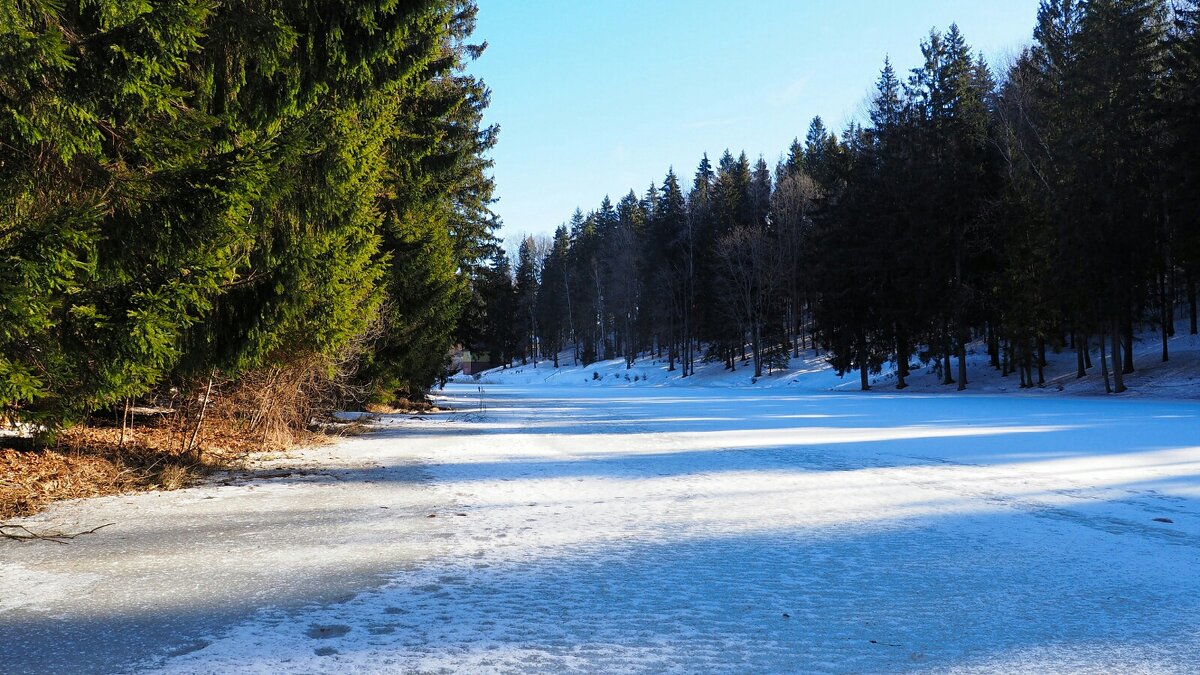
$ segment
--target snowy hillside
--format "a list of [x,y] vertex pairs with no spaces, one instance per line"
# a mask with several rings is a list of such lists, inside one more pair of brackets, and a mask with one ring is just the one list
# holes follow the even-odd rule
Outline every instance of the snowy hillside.
[[[535,384],[607,386],[623,387],[682,386],[789,388],[799,391],[860,391],[857,372],[839,378],[823,356],[817,356],[810,350],[801,358],[791,360],[787,368],[755,380],[751,363],[738,361],[738,370],[729,371],[720,363],[699,363],[694,376],[681,379],[678,370],[670,373],[665,359],[641,358],[629,369],[623,359],[603,361],[586,366],[572,366],[570,350],[560,353],[560,367],[555,369],[551,361],[493,369],[475,377],[457,375],[452,380],[461,383],[530,385]],[[1147,334],[1135,343],[1135,374],[1125,376],[1129,397],[1200,398],[1200,336],[1178,335],[1169,342],[1170,362],[1161,362],[1161,345],[1157,335]],[[1078,395],[1104,394],[1104,386],[1099,367],[1099,357],[1093,345],[1094,366],[1084,379],[1076,379],[1076,356],[1073,350],[1047,354],[1046,387],[1020,390],[1018,374],[1002,377],[1000,372],[989,365],[985,345],[976,342],[968,355],[969,371],[968,393],[1021,393],[1045,395],[1063,392]],[[932,365],[923,366],[914,359],[907,393],[956,392],[956,385],[943,385]],[[894,364],[888,364],[880,374],[870,377],[875,393],[895,393]]]

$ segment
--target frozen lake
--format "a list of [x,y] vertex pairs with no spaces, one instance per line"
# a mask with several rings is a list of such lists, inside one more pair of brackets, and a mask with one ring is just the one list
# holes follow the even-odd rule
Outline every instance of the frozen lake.
[[450,385],[444,399],[455,411],[421,420],[391,417],[380,432],[275,463],[305,468],[273,479],[60,505],[31,520],[40,527],[112,526],[67,545],[0,543],[0,672],[163,670],[167,672],[995,672],[1197,672],[1200,662],[1200,403],[1102,398],[811,394],[775,389],[487,385],[482,401],[476,386]]

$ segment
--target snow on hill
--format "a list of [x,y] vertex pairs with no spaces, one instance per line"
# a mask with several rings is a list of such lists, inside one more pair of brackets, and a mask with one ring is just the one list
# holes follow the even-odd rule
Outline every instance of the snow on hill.
[[[808,350],[802,358],[792,359],[787,368],[755,379],[751,363],[739,361],[736,371],[727,371],[722,363],[698,363],[694,377],[681,378],[679,370],[668,372],[667,359],[641,358],[629,369],[622,358],[586,365],[572,365],[571,351],[560,353],[560,367],[555,369],[551,361],[494,369],[475,376],[456,375],[452,380],[459,383],[500,384],[537,384],[636,387],[654,386],[767,387],[789,387],[807,391],[859,391],[859,383],[856,371],[840,378],[822,356]],[[1200,398],[1200,336],[1178,335],[1169,342],[1170,362],[1161,362],[1161,344],[1157,334],[1145,334],[1135,342],[1134,357],[1135,373],[1126,376],[1127,396],[1145,396],[1161,398]],[[989,365],[984,343],[973,344],[968,356],[968,392],[1003,393],[1103,395],[1105,391],[1095,344],[1092,348],[1093,367],[1086,378],[1076,379],[1076,356],[1073,350],[1047,354],[1046,387],[1020,390],[1018,374],[1002,377],[1000,372]],[[943,385],[932,364],[921,364],[914,359],[907,392],[931,393],[957,391],[956,385]],[[875,392],[895,393],[894,364],[888,364],[880,374],[870,377]]]

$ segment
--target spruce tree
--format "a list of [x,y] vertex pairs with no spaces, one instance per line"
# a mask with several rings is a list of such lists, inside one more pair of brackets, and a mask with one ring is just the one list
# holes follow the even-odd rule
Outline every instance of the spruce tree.
[[516,313],[513,319],[520,337],[518,348],[518,355],[523,365],[532,360],[535,367],[538,358],[537,347],[537,337],[541,334],[537,323],[539,291],[539,266],[540,262],[533,237],[527,236],[521,240],[517,255],[517,264],[514,275],[514,290],[516,297]]
[[1175,253],[1184,273],[1185,301],[1188,306],[1190,333],[1194,335],[1199,331],[1197,312],[1197,285],[1200,281],[1200,169],[1195,158],[1200,155],[1200,4],[1188,1],[1179,10],[1169,45],[1169,77],[1167,81],[1165,115],[1170,131],[1170,182],[1177,186],[1171,191],[1171,200],[1175,205],[1170,214],[1177,238]]
[[[484,153],[495,140],[495,129],[480,126],[488,92],[461,68],[481,48],[465,44],[475,19],[473,2],[428,0],[294,3],[265,12],[244,2],[218,4],[177,0],[162,3],[76,2],[0,7],[1,141],[13,152],[0,165],[0,254],[7,262],[0,275],[0,402],[11,415],[59,425],[169,380],[182,386],[220,371],[228,377],[313,354],[336,360],[368,328],[385,297],[390,334],[407,336],[386,377],[412,390],[432,383],[467,293],[461,281],[490,247],[490,185]],[[375,366],[388,360],[389,344],[376,343]]]

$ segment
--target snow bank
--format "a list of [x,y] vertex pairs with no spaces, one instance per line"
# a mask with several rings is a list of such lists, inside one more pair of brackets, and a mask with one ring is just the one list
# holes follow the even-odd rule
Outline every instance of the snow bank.
[[[797,391],[858,391],[860,387],[857,371],[839,378],[823,357],[808,350],[803,357],[791,359],[785,368],[754,379],[752,363],[739,360],[735,371],[728,371],[722,363],[698,363],[694,376],[682,379],[678,370],[669,371],[666,359],[642,357],[630,369],[622,358],[586,365],[573,365],[570,350],[560,354],[560,368],[554,369],[552,361],[494,369],[475,377],[459,375],[452,378],[455,383],[483,385],[550,385],[624,387],[702,386],[709,387],[751,387],[759,389],[786,388]],[[1157,335],[1143,335],[1136,341],[1134,350],[1136,373],[1126,376],[1129,397],[1200,398],[1200,336],[1178,335],[1169,342],[1171,358],[1166,364],[1161,361],[1161,344]],[[1046,387],[1021,390],[1017,373],[1004,377],[991,366],[983,343],[974,343],[968,353],[968,391],[975,393],[1025,393],[1034,395],[1063,392],[1082,395],[1104,394],[1104,387],[1099,366],[1099,357],[1093,344],[1094,367],[1084,379],[1076,379],[1076,356],[1073,350],[1047,354]],[[921,364],[914,360],[907,393],[955,392],[957,385],[943,385],[933,364]],[[872,387],[886,391],[895,391],[895,364],[888,364],[881,373],[870,377]]]

